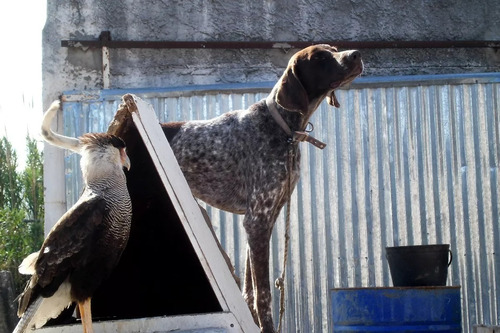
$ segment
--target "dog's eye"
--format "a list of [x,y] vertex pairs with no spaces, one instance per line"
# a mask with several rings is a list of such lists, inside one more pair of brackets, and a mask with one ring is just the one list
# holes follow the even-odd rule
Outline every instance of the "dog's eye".
[[311,59],[317,61],[323,61],[328,59],[332,57],[330,56],[332,55],[321,52],[323,53],[317,53],[313,55]]

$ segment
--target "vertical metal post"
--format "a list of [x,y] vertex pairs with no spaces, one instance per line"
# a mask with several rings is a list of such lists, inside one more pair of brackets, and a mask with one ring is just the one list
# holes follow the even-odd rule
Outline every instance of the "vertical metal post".
[[[65,182],[64,150],[58,148],[49,144],[45,143],[44,148],[44,195],[45,199],[44,203],[45,209],[44,233],[45,237],[60,218],[67,210]],[[56,124],[53,128],[56,133],[64,133],[63,124],[63,119],[62,112],[58,112],[56,120]],[[49,186],[46,184],[52,184]],[[48,103],[44,105],[49,105]]]

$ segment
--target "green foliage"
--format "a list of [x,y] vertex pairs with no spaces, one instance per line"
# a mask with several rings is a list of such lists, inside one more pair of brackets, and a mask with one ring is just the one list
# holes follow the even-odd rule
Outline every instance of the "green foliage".
[[20,290],[25,278],[18,273],[17,268],[24,257],[33,252],[33,243],[31,237],[30,226],[24,220],[25,214],[26,213],[20,210],[2,209],[0,211],[0,239],[2,240],[0,243],[0,270],[9,270],[14,278],[16,289]]
[[35,244],[41,244],[44,236],[43,231],[44,212],[43,187],[43,164],[42,155],[39,151],[37,145],[36,140],[32,139],[28,136],[26,139],[28,153],[25,171],[20,175],[23,191],[23,200],[24,206],[28,219],[32,222],[30,230],[31,230],[31,236]]
[[17,162],[17,157],[16,153],[13,149],[11,144],[5,137],[0,140],[0,208],[18,209],[22,203],[21,200],[21,185],[18,173],[16,172]]
[[44,216],[43,187],[43,168],[42,155],[39,151],[35,140],[28,137],[27,142],[28,155],[25,169],[21,172],[17,172],[17,156],[10,143],[6,138],[0,139],[0,270],[11,270],[18,292],[27,278],[20,275],[17,270],[18,266],[27,255],[33,252],[38,251],[43,241],[43,220]]

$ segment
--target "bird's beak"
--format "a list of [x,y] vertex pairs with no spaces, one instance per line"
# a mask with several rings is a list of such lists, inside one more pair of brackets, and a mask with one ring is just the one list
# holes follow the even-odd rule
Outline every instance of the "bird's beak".
[[123,163],[123,165],[129,172],[131,165],[131,163],[129,158],[126,154],[125,159]]
[[120,151],[122,166],[128,170],[130,170],[131,164],[130,160],[127,154],[126,153],[125,149],[121,149]]

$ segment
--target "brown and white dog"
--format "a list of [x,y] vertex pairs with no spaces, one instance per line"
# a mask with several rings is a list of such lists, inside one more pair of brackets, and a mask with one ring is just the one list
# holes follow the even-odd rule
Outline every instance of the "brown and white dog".
[[[166,123],[162,126],[194,196],[219,209],[244,215],[244,225],[247,235],[247,255],[243,294],[262,332],[274,332],[272,314],[269,269],[270,238],[276,219],[298,181],[300,154],[298,142],[303,140],[322,145],[303,133],[311,116],[325,97],[332,106],[340,107],[333,91],[349,83],[362,73],[363,67],[360,52],[356,50],[338,52],[335,47],[322,44],[308,47],[293,55],[284,73],[267,98],[252,105],[246,110],[232,111],[210,120]],[[290,147],[293,153],[290,170],[288,156]],[[291,186],[287,186],[290,175]]]

